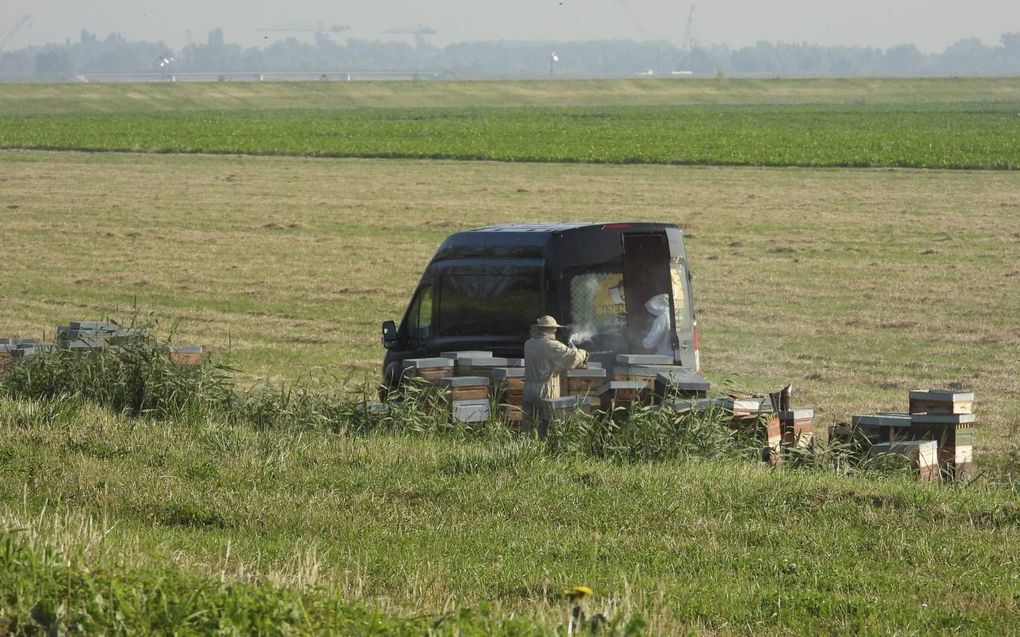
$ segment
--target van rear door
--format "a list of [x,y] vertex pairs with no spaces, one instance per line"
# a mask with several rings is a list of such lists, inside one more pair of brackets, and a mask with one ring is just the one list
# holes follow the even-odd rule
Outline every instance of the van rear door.
[[647,233],[626,233],[622,235],[624,262],[623,273],[627,318],[627,340],[631,353],[658,349],[658,353],[675,354],[677,344],[671,335],[673,322],[668,312],[671,302],[663,305],[667,330],[660,330],[662,339],[655,339],[658,344],[646,345],[655,325],[658,314],[654,308],[656,297],[666,296],[667,301],[672,294],[669,267],[670,256],[668,240],[664,232]]
[[694,342],[690,286],[681,236],[677,230],[676,237],[668,237],[666,231],[642,233],[625,233],[622,237],[624,258],[623,279],[626,293],[627,339],[632,352],[653,351],[657,353],[671,355],[681,366],[697,371],[698,365]]

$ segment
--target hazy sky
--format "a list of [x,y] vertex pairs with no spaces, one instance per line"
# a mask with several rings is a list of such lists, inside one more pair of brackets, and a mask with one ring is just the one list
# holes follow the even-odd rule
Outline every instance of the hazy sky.
[[[283,33],[259,33],[258,28],[308,22],[350,25],[350,30],[338,38],[396,39],[382,31],[421,23],[437,30],[431,41],[438,45],[470,40],[666,39],[679,44],[682,40],[691,3],[660,0],[523,0],[495,2],[462,0],[343,2],[336,0],[250,0],[246,2],[217,0],[0,0],[0,38],[24,14],[34,19],[12,39],[6,48],[76,39],[83,27],[103,37],[115,30],[130,39],[161,40],[178,49],[187,43],[189,29],[193,41],[205,41],[209,29],[224,27],[226,40],[250,46],[288,36]],[[962,37],[977,37],[992,45],[1003,31],[1020,31],[1020,0],[864,0],[835,2],[820,0],[709,0],[696,3],[695,36],[701,43],[751,44],[759,40],[881,46],[912,43],[925,51],[939,51]],[[310,41],[312,35],[294,34]]]

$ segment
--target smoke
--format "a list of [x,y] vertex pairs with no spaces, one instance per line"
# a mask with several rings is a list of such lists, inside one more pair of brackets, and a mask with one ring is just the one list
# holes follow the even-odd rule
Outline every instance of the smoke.
[[572,332],[570,338],[569,336],[568,344],[573,345],[581,345],[591,341],[596,336],[596,332],[588,327],[584,329],[579,329]]

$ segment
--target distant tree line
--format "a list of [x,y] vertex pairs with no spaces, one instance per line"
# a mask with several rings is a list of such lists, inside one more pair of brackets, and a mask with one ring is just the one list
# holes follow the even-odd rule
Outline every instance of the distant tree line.
[[67,80],[92,73],[215,73],[301,71],[416,71],[436,73],[445,78],[562,77],[615,77],[642,74],[658,76],[689,72],[697,75],[770,76],[891,76],[1020,75],[1020,33],[1005,33],[994,46],[975,38],[960,40],[939,53],[926,54],[909,44],[887,48],[758,42],[754,45],[738,48],[716,45],[682,49],[669,42],[620,40],[573,42],[495,41],[458,43],[441,48],[423,42],[417,46],[401,42],[349,39],[342,44],[321,33],[312,44],[291,37],[262,48],[226,43],[222,29],[212,30],[205,43],[191,44],[176,52],[162,42],[132,42],[115,33],[101,39],[85,30],[77,41],[28,47],[0,54],[0,80]]

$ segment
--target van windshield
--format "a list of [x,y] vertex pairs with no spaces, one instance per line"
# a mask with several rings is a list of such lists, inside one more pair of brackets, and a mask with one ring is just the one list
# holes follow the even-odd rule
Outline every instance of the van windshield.
[[440,337],[457,337],[470,336],[527,338],[529,327],[543,311],[542,267],[503,267],[499,268],[487,268],[483,271],[450,271],[441,277],[436,335]]

